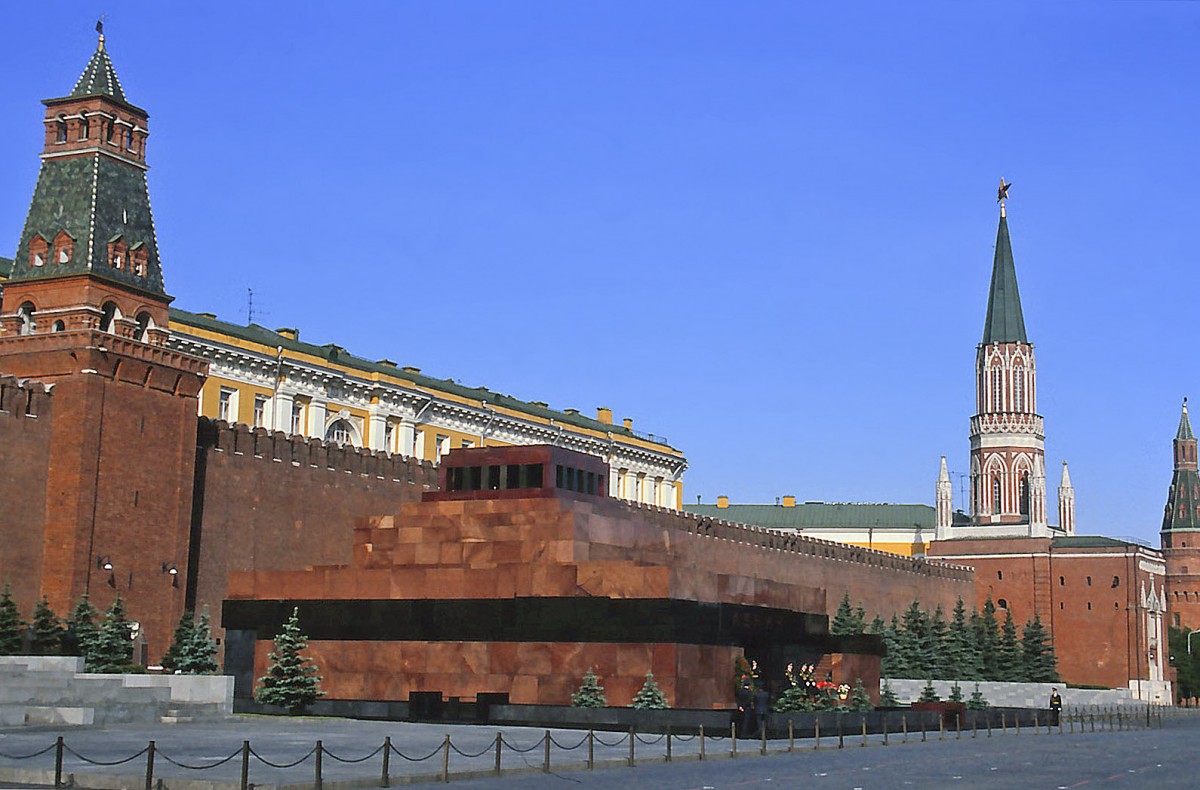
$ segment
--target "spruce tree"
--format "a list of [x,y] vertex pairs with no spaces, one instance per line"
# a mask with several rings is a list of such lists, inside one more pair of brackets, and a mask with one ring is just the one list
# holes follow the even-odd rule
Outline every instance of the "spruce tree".
[[217,672],[218,666],[215,658],[217,649],[216,645],[212,637],[208,612],[204,611],[194,626],[188,639],[184,644],[179,657],[178,668],[182,674],[211,674]]
[[880,696],[880,707],[885,708],[897,707],[899,702],[889,681],[885,679],[882,686]]
[[861,678],[857,678],[850,699],[850,709],[856,711],[869,711],[874,709]]
[[1026,623],[1023,630],[1021,642],[1023,673],[1027,681],[1047,683],[1058,682],[1057,663],[1053,646],[1039,617],[1035,614],[1034,618]]
[[927,703],[930,702],[940,702],[941,700],[932,683],[932,679],[928,679],[926,684],[923,688],[917,702]]
[[62,646],[64,628],[61,621],[50,606],[47,597],[43,595],[35,607],[31,628],[35,648],[39,654],[57,654]]
[[161,664],[166,671],[173,672],[179,669],[179,663],[180,657],[186,646],[192,638],[195,627],[194,611],[185,609],[173,633],[172,643],[162,657]]
[[953,703],[962,703],[964,700],[962,689],[956,681],[952,686],[947,701]]
[[861,629],[855,629],[855,614],[847,591],[843,596],[830,626],[830,634],[837,636],[851,635],[861,633]]
[[955,670],[947,660],[946,650],[947,644],[947,627],[943,609],[939,603],[932,617],[927,617],[926,624],[926,638],[923,647],[923,654],[928,673],[940,679],[945,679],[951,677]]
[[14,655],[21,652],[22,635],[26,625],[22,620],[15,602],[12,597],[10,585],[6,582],[0,597],[0,655]]
[[882,674],[887,677],[902,678],[912,677],[913,675],[900,642],[901,625],[898,616],[893,614],[890,624],[883,630],[882,635],[886,653],[881,663]]
[[986,710],[991,706],[981,693],[978,682],[976,684],[972,694],[966,704],[966,708],[972,710]]
[[898,645],[902,659],[910,674],[919,677],[920,675],[931,676],[930,668],[927,666],[925,648],[928,642],[926,616],[920,608],[919,601],[915,599],[903,615],[902,626],[898,636]]
[[269,663],[267,674],[259,679],[255,697],[258,702],[285,708],[292,715],[301,715],[314,701],[325,694],[319,688],[321,677],[316,666],[307,658],[299,655],[307,646],[308,642],[299,625],[298,610],[297,606],[274,639],[274,649],[268,656]]
[[103,673],[118,673],[127,671],[131,667],[133,654],[132,633],[132,623],[128,620],[122,597],[118,594],[110,607],[106,610],[104,618],[96,634],[94,642],[93,664],[88,667],[89,671]]
[[1004,622],[1000,630],[1000,637],[997,649],[997,669],[1000,680],[1010,682],[1020,682],[1025,680],[1023,671],[1021,650],[1016,627],[1012,617],[1011,610],[1006,608]]
[[669,706],[665,696],[654,679],[652,672],[648,672],[644,684],[632,701],[631,707],[636,709],[651,710],[667,709]]
[[980,678],[980,659],[975,630],[972,628],[966,612],[963,599],[959,596],[947,629],[945,656],[946,662],[951,669],[951,676],[956,679],[974,680]]
[[603,688],[600,684],[598,677],[594,671],[590,666],[583,678],[578,691],[571,696],[572,706],[584,708],[601,708],[607,706],[607,700]]
[[867,621],[865,608],[861,605],[857,605],[854,609],[854,626],[856,629],[855,633],[860,634],[867,632]]
[[877,614],[867,626],[866,629],[866,633],[877,635],[884,635],[886,628],[886,624],[881,615]]
[[64,650],[84,658],[87,671],[96,671],[91,668],[95,663],[96,645],[99,633],[99,629],[96,622],[100,614],[90,602],[88,594],[84,593],[76,604],[67,621],[67,633],[64,638]]
[[989,595],[978,618],[972,617],[980,656],[982,679],[992,681],[1001,680],[998,664],[998,652],[1000,636],[999,629],[996,619],[996,608]]

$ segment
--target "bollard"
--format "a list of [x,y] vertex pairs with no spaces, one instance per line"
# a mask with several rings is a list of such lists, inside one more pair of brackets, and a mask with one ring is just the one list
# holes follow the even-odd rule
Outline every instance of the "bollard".
[[633,768],[636,765],[635,756],[635,745],[636,739],[635,728],[631,726],[629,730],[629,737],[630,743],[629,750],[628,765]]
[[788,734],[789,742],[788,751],[790,752],[794,751],[794,725],[793,720],[789,718],[788,725]]
[[985,711],[985,724],[987,736],[988,738],[992,737],[991,717],[989,712]]
[[671,739],[672,731],[669,725],[666,732],[666,762],[672,762],[672,746]]
[[888,738],[890,718],[888,713],[883,713],[883,746],[888,746]]
[[907,719],[907,715],[905,712],[902,716],[902,723],[903,743],[906,744],[908,743],[908,734]]
[[818,750],[820,746],[820,723],[818,718],[814,718],[814,750]]
[[494,772],[496,775],[500,775],[502,771],[501,767],[502,751],[502,734],[497,732],[495,740]]
[[1021,718],[1019,713],[1015,714],[1014,715],[1015,735],[1018,736],[1021,734]]
[[1068,726],[1070,734],[1074,734],[1074,727],[1075,713],[1068,713]]
[[[588,770],[594,770],[594,730],[588,730],[588,740],[587,738],[588,747],[587,766]],[[701,759],[703,759],[703,728],[701,725]]]
[[945,725],[944,718],[939,711],[938,717],[939,729],[939,733],[938,740],[940,741],[944,740],[945,729]]
[[1063,733],[1062,715],[1061,710],[1057,717],[1059,734],[1062,735]]
[[1124,724],[1122,716],[1122,712],[1118,709],[1117,714],[1117,727],[1118,731],[1124,730]]
[[[240,790],[248,790],[249,786],[249,773],[250,743],[248,740],[244,740],[242,748],[241,759]],[[387,787],[386,782],[382,786]]]
[[54,787],[58,788],[62,787],[63,759],[64,741],[62,736],[58,736],[56,740],[55,753],[55,772]]
[[444,740],[442,750],[443,754],[442,767],[442,775],[441,780],[444,784],[449,782],[449,764],[450,742],[450,735],[447,733]]
[[921,729],[921,741],[926,743],[927,739],[926,726],[925,717],[921,715],[920,719]]
[[1093,734],[1095,731],[1095,716],[1094,712],[1089,714],[1090,724],[1090,730]]
[[765,756],[767,753],[767,720],[760,721],[760,729],[761,739],[760,754]]
[[544,753],[543,772],[548,773],[550,772],[550,755],[551,739],[550,732],[547,730],[544,735],[543,741],[544,747]]
[[977,714],[972,714],[972,737],[973,739],[977,738],[978,734],[978,718]]
[[1007,732],[1007,726],[1005,713],[1002,710],[1001,714],[1002,736],[1006,736]]
[[865,715],[861,717],[861,728],[862,740],[861,747],[867,747],[867,725]]
[[315,748],[315,782],[314,786],[317,790],[321,790],[323,783],[322,773],[323,759],[323,745],[321,740],[317,740]]
[[1039,726],[1038,713],[1035,709],[1033,716],[1033,729],[1034,735],[1039,735]]
[[705,759],[705,737],[704,726],[702,723],[699,727],[700,749],[699,758],[701,762]]
[[961,715],[957,712],[955,713],[956,725],[956,740],[960,740],[962,731],[961,726]]
[[731,747],[731,758],[737,758],[737,746],[736,727],[736,723],[731,723],[730,731]]
[[844,748],[844,736],[842,722],[842,718],[839,712],[837,719],[838,748],[839,749]]
[[145,790],[153,790],[153,779],[155,750],[155,741],[150,739],[147,749],[147,759],[145,781]]

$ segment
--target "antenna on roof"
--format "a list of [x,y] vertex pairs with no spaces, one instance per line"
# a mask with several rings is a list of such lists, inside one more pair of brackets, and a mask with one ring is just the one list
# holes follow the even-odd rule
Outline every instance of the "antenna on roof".
[[253,323],[254,308],[253,307],[253,289],[247,288],[248,299],[247,314],[247,326]]

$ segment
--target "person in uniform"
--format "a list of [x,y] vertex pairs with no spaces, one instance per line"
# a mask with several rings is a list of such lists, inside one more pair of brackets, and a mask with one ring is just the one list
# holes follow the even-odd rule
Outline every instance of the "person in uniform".
[[1050,696],[1049,705],[1052,719],[1050,723],[1056,727],[1059,723],[1060,714],[1062,707],[1062,700],[1057,688],[1053,688]]

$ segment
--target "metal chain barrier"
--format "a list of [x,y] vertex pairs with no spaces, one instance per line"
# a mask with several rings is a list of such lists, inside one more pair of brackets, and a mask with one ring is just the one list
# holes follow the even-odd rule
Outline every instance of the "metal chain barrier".
[[272,768],[283,769],[294,767],[304,762],[314,755],[317,751],[317,747],[315,745],[311,750],[302,757],[295,761],[290,763],[277,764],[270,761],[260,755],[251,747],[248,753],[267,766]]
[[518,753],[527,753],[542,746],[544,739],[540,739],[529,748],[522,749],[509,742],[501,736],[502,743],[512,750]]
[[640,743],[652,745],[663,741],[666,736],[663,734],[659,734],[656,738],[650,739],[644,738],[639,734],[634,735]]
[[462,751],[451,742],[450,745],[451,750],[458,755],[468,759],[472,759],[477,758],[494,751],[494,742],[490,743],[477,753],[467,753]]
[[114,761],[109,761],[93,760],[78,753],[69,747],[64,745],[64,750],[83,762],[94,765],[105,766],[115,766],[125,764],[145,755],[151,749],[148,745],[135,754],[129,757]]
[[440,753],[444,750],[444,745],[440,744],[436,747],[428,754],[423,757],[416,758],[406,755],[392,744],[390,746],[392,753],[395,753],[403,759],[410,762],[422,762],[432,758]]
[[550,736],[550,740],[553,745],[565,751],[572,751],[585,745],[588,740],[588,736],[584,735],[576,745],[572,746],[565,746],[557,741],[553,736]]
[[160,757],[169,763],[178,767],[191,770],[205,770],[223,765],[242,755],[242,748],[240,747],[227,757],[216,762],[206,765],[191,765],[175,760],[160,750],[156,750],[156,757]]
[[338,762],[346,764],[353,764],[365,762],[382,752],[386,744],[382,744],[368,754],[360,758],[343,758],[338,756],[327,748],[324,748],[324,754]]
[[47,747],[36,752],[26,755],[10,755],[0,752],[0,758],[15,760],[20,760],[29,759],[40,756],[52,750],[56,747],[57,743],[52,743]]
[[622,737],[611,743],[605,741],[598,736],[595,737],[595,741],[605,747],[613,747],[618,746],[626,742],[626,741],[630,736],[629,732],[621,736]]

